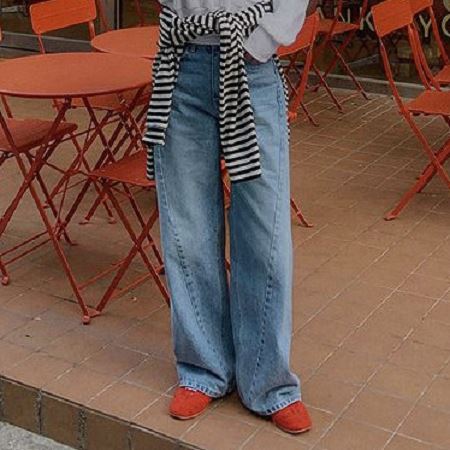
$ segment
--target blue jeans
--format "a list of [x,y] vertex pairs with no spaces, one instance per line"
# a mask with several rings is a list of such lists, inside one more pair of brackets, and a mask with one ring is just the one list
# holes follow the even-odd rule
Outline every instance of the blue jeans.
[[228,212],[230,236],[231,281],[228,286],[225,265],[225,246],[224,201],[220,168],[220,144],[218,123],[219,85],[219,51],[217,46],[189,44],[183,55],[164,147],[156,146],[154,154],[163,253],[171,302],[171,327],[180,386],[195,388],[213,397],[220,397],[237,388],[243,404],[257,414],[268,415],[300,399],[299,378],[290,371],[292,263],[292,253],[289,182],[289,155],[286,113],[281,79],[273,60],[259,65],[246,64],[261,154],[262,177],[233,184],[231,206]]

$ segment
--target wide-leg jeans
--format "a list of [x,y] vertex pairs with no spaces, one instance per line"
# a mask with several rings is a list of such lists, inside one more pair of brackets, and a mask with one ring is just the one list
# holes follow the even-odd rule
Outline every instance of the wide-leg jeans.
[[290,370],[292,269],[293,264],[290,207],[288,128],[282,81],[274,60],[259,64],[246,64],[261,156],[262,177],[256,179],[234,183],[232,187],[231,206],[228,212],[230,231],[231,280],[228,285],[225,264],[225,217],[220,165],[219,106],[219,46],[188,44],[183,54],[164,146],[155,146],[154,153],[163,254],[171,302],[171,327],[180,386],[194,388],[214,397],[220,397],[236,388],[244,405],[256,413],[268,415],[300,399],[300,379]]

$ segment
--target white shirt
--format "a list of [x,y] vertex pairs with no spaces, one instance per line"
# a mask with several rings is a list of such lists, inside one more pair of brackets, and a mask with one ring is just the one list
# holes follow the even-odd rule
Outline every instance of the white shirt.
[[[266,62],[276,51],[280,45],[289,45],[294,41],[303,24],[305,17],[308,4],[308,0],[273,0],[274,8],[274,12],[267,14],[262,20],[259,26],[244,43],[244,47],[253,57],[262,62]],[[160,0],[160,4],[168,6],[176,11],[179,16],[183,17],[193,14],[203,14],[220,9],[224,9],[231,12],[235,12],[253,5],[259,0]],[[194,42],[201,44],[219,44],[218,36],[212,35],[199,38]]]

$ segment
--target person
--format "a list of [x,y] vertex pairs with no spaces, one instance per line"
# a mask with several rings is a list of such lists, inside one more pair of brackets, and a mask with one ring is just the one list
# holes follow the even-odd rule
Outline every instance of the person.
[[[171,328],[179,382],[168,412],[176,419],[190,419],[202,413],[212,400],[225,396],[236,389],[244,406],[259,415],[270,416],[275,425],[288,433],[300,433],[311,429],[311,419],[301,399],[300,380],[290,369],[292,272],[293,268],[290,207],[289,157],[289,133],[287,119],[286,91],[280,64],[275,56],[278,46],[293,43],[306,15],[307,0],[161,0],[159,51],[154,64],[154,79],[144,140],[149,150],[148,177],[156,180],[163,255],[171,304]],[[230,282],[227,277],[225,251],[226,233],[221,163],[223,159],[231,181],[231,204],[228,210],[230,248]]]

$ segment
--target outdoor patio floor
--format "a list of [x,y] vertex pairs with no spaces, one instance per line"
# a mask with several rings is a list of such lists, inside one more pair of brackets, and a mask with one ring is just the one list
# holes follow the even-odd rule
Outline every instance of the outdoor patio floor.
[[[182,442],[204,449],[361,450],[417,450],[450,449],[450,195],[437,177],[395,221],[386,222],[382,217],[414,181],[426,162],[419,144],[396,110],[391,98],[372,95],[370,100],[353,99],[345,104],[345,114],[339,114],[324,97],[312,97],[311,109],[321,126],[315,128],[302,119],[292,129],[291,162],[292,194],[300,203],[313,228],[300,227],[293,216],[295,256],[293,315],[292,367],[301,378],[304,399],[314,420],[313,431],[294,437],[277,430],[271,423],[250,413],[241,405],[236,395],[215,402],[205,415],[191,421],[175,421],[167,415],[168,403],[177,381],[171,347],[168,310],[153,282],[148,282],[109,305],[103,315],[82,326],[80,312],[53,251],[49,244],[11,266],[11,285],[0,288],[0,376],[77,404],[174,439],[173,443],[153,448],[174,448]],[[108,224],[101,209],[90,224],[82,226],[75,219],[68,229],[79,245],[66,249],[77,275],[88,275],[129,250],[130,243],[120,224]],[[27,195],[0,243],[0,250],[42,228],[31,200]],[[0,212],[5,208],[21,181],[11,159],[0,171]],[[47,103],[12,101],[15,114],[47,116],[52,112]],[[434,144],[443,143],[447,126],[436,120],[423,119],[419,121]],[[64,442],[88,450],[98,450],[99,435],[92,431],[88,443]],[[68,162],[74,153],[65,146],[58,151],[57,159]],[[87,292],[96,300],[105,286],[104,282]],[[154,193],[140,193],[141,204],[154,202]],[[120,439],[113,439],[109,450],[123,449]],[[143,269],[135,263],[132,270],[137,273]],[[73,116],[82,121],[81,111]],[[46,435],[45,425],[37,430]],[[133,443],[133,450],[144,449]]]

